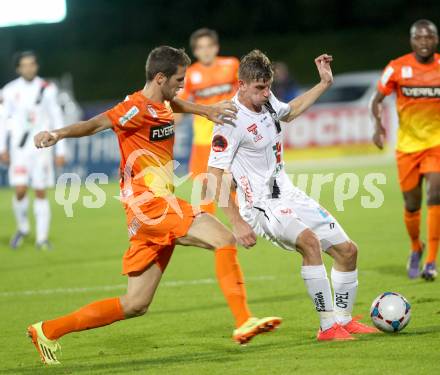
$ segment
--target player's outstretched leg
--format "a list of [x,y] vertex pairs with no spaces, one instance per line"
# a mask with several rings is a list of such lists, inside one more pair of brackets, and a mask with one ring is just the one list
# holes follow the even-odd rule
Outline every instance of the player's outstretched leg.
[[151,302],[162,275],[162,271],[155,262],[144,271],[138,274],[130,274],[128,278],[128,285],[127,292],[124,296],[112,298],[95,302],[85,306],[74,312],[56,319],[36,323],[28,327],[27,331],[40,356],[43,363],[51,365],[59,363],[56,354],[60,347],[57,340],[68,333],[81,331],[100,327],[111,324],[117,321],[138,316],[145,314]]
[[353,340],[353,338],[346,330],[336,323],[335,318],[331,290],[325,267],[322,260],[321,251],[321,247],[318,237],[309,229],[304,229],[298,236],[296,240],[296,245],[297,249],[303,257],[303,264],[301,270],[301,275],[304,281],[309,295],[312,300],[319,315],[320,321],[320,328],[316,338],[320,341],[345,340]]
[[45,190],[36,190],[33,208],[35,220],[36,232],[36,246],[38,250],[51,250],[52,246],[48,238],[49,234],[49,230],[51,215],[49,201],[46,196]]
[[325,252],[334,258],[334,264],[331,272],[331,276],[334,292],[335,318],[338,324],[351,334],[367,334],[380,332],[376,328],[368,326],[352,318],[352,313],[358,287],[358,272],[356,267],[357,261],[357,254],[358,250],[356,245],[351,241],[347,241],[340,244],[334,245]]
[[186,236],[178,239],[176,243],[187,246],[195,246],[215,250],[216,264],[216,273],[219,284],[232,313],[235,319],[236,328],[233,333],[233,340],[240,344],[245,344],[258,334],[270,331],[278,327],[281,323],[282,319],[278,317],[268,317],[260,319],[251,316],[251,313],[248,307],[243,275],[238,260],[234,236],[227,227],[226,227],[212,215],[205,213],[196,217],[191,227]]

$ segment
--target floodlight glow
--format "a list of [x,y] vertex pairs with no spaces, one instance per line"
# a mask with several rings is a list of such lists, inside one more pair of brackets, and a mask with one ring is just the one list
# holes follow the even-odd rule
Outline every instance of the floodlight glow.
[[29,25],[41,23],[55,23],[63,21],[66,16],[66,0],[0,0],[0,27],[4,27],[22,25]]

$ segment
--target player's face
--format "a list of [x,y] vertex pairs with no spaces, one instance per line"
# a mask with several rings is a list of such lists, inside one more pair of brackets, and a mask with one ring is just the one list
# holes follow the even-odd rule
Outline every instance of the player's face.
[[219,50],[219,46],[211,37],[205,36],[197,39],[193,52],[194,56],[196,57],[198,61],[205,65],[210,65],[214,60],[218,54]]
[[32,81],[34,79],[38,72],[38,67],[39,69],[36,59],[32,56],[27,56],[29,57],[25,57],[21,58],[20,62],[17,68],[17,73],[26,80],[28,81]]
[[268,81],[260,80],[258,81],[250,81],[252,82],[239,81],[240,90],[244,95],[252,104],[254,106],[258,108],[262,106],[269,100],[271,84],[272,84],[272,80]]
[[414,30],[411,35],[411,46],[413,50],[417,55],[423,59],[428,59],[433,56],[436,50],[438,43],[438,36],[431,28],[427,27],[419,27]]
[[165,100],[172,100],[176,96],[177,92],[183,88],[184,84],[184,80],[187,67],[182,66],[178,66],[177,72],[164,81],[162,85],[162,92]]

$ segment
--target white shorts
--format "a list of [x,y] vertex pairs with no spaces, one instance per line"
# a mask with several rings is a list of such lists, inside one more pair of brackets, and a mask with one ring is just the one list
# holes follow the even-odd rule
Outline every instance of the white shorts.
[[274,199],[267,199],[262,204],[257,204],[252,208],[247,208],[241,212],[243,217],[252,227],[257,235],[259,235],[269,240],[279,247],[288,250],[295,250],[297,237],[306,229],[312,230],[317,236],[321,242],[321,246],[324,251],[334,245],[349,241],[349,238],[343,229],[334,217],[314,200],[308,196],[298,188],[294,188],[291,192],[282,194],[280,198]]
[[15,150],[11,152],[11,162],[9,168],[9,184],[12,186],[26,186],[34,188],[32,189],[42,190],[54,186],[54,170],[52,154],[50,150],[38,150],[31,153],[24,151]]

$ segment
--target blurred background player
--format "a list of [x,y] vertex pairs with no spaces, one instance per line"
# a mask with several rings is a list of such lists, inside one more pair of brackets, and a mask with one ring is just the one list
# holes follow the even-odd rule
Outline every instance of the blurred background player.
[[[37,150],[33,144],[33,136],[43,129],[52,129],[60,127],[63,123],[62,111],[57,101],[57,88],[52,84],[37,76],[39,68],[36,54],[31,51],[17,53],[15,60],[16,73],[20,76],[6,85],[2,91],[4,112],[0,126],[0,156],[3,162],[9,162],[9,184],[15,188],[15,193],[12,204],[17,224],[17,231],[10,241],[10,246],[15,250],[22,242],[24,237],[28,235],[30,231],[28,212],[29,201],[27,193],[28,187],[32,187],[35,191],[35,197],[33,206],[36,228],[36,245],[38,249],[50,249],[51,245],[48,240],[50,220],[51,216],[49,202],[46,196],[46,189],[54,185],[53,153],[49,150]],[[58,167],[64,165],[64,143],[62,142],[57,147],[55,161]],[[7,134],[9,134],[9,152],[6,144]]]
[[428,252],[421,276],[427,280],[432,280],[437,276],[436,263],[440,231],[440,56],[436,51],[438,43],[438,33],[436,25],[427,20],[417,20],[410,29],[410,42],[413,52],[391,61],[385,69],[377,87],[377,91],[372,99],[371,111],[375,119],[376,129],[372,141],[382,150],[386,129],[382,126],[381,104],[386,96],[396,92],[399,125],[396,155],[400,184],[404,199],[404,220],[411,242],[411,252],[407,268],[409,278],[416,278],[420,275],[419,266],[425,245],[420,239],[420,230],[423,177],[426,181],[428,213],[427,221],[428,233]]
[[[188,68],[183,91],[179,95],[181,98],[201,104],[211,104],[223,100],[232,98],[236,91],[238,83],[238,72],[239,60],[234,57],[222,57],[218,56],[219,50],[219,38],[216,31],[206,28],[202,28],[195,31],[190,37],[190,46],[193,54],[198,60]],[[192,177],[196,178],[199,174],[207,172],[207,167],[210,150],[211,140],[213,127],[213,123],[205,118],[198,116],[194,116],[193,125],[193,140],[191,154],[189,164],[189,172],[192,172]],[[205,212],[215,213],[215,208],[214,202],[200,206]]]
[[271,87],[272,91],[277,98],[282,101],[288,102],[298,96],[300,92],[299,88],[297,83],[293,77],[286,63],[282,61],[278,61],[273,64],[274,74],[273,82]]

